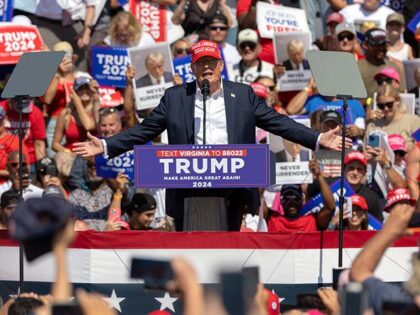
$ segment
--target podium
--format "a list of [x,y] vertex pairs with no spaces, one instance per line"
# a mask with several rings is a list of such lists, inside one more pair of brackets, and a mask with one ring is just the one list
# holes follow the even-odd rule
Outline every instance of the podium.
[[241,222],[238,218],[246,206],[250,209],[256,209],[259,201],[257,188],[270,186],[270,164],[268,144],[245,144],[243,145],[179,145],[157,146],[135,146],[134,177],[135,186],[139,188],[167,188],[166,199],[166,208],[169,215],[174,214],[178,230],[191,231],[222,231],[239,229]]
[[228,231],[227,218],[227,214],[226,210],[225,199],[221,197],[189,197],[184,199],[184,214],[183,231]]

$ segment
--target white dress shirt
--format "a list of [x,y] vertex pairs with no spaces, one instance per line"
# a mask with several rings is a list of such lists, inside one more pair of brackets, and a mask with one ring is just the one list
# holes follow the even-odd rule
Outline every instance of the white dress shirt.
[[[226,119],[226,114],[224,98],[223,83],[221,83],[221,88],[206,99],[206,144],[228,144],[227,126]],[[194,126],[195,144],[203,144],[203,96],[197,84],[195,97],[194,118]]]

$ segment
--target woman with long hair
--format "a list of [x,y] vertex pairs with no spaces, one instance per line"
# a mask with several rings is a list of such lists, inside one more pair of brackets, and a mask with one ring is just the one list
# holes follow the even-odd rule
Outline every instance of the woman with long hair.
[[[80,77],[75,80],[70,96],[71,100],[70,105],[62,111],[58,119],[53,140],[53,150],[57,152],[62,151],[71,151],[74,143],[83,141],[87,139],[87,132],[95,130],[95,123],[93,111],[94,111],[95,93],[92,80],[86,77]],[[65,145],[61,144],[65,136]]]
[[365,134],[365,143],[367,143],[368,137],[372,132],[380,130],[384,132],[388,135],[393,134],[399,134],[404,137],[410,149],[414,142],[411,134],[420,128],[420,118],[419,116],[407,113],[403,110],[404,106],[401,102],[400,93],[396,88],[391,85],[380,85],[376,91],[376,99],[377,109],[373,110],[370,116],[372,120],[368,125]]

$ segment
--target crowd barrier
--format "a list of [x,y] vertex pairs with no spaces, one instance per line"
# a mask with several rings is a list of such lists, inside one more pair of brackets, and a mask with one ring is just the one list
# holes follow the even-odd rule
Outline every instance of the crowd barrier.
[[[151,310],[164,309],[175,314],[181,314],[181,305],[180,300],[166,292],[144,292],[142,280],[129,280],[130,261],[133,256],[150,258],[167,259],[176,256],[183,256],[189,259],[196,269],[201,282],[208,287],[215,286],[219,279],[218,275],[221,270],[238,270],[247,266],[260,266],[260,281],[278,294],[282,305],[295,305],[297,293],[313,293],[319,286],[329,286],[332,281],[332,268],[338,265],[338,232],[284,234],[264,233],[251,233],[188,232],[173,233],[124,231],[108,232],[88,232],[79,232],[77,239],[71,247],[68,256],[70,278],[76,287],[81,287],[100,292],[122,314],[146,314]],[[412,253],[418,251],[418,238],[420,232],[410,236],[402,238],[387,250],[376,273],[378,277],[388,282],[402,282],[408,279],[411,272],[410,258]],[[0,294],[4,300],[18,291],[18,283],[19,273],[17,244],[9,239],[6,232],[0,232]],[[25,291],[32,290],[43,293],[49,292],[54,276],[54,263],[52,255],[48,254],[29,264],[25,263]],[[345,267],[350,266],[363,244],[377,232],[367,231],[363,232],[344,232],[343,263]]]

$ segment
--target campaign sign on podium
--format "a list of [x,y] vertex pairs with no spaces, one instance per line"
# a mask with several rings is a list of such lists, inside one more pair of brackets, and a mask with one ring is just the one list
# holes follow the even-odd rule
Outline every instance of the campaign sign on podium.
[[269,150],[268,145],[256,144],[245,144],[243,145],[181,145],[159,146],[135,146],[135,186],[142,188],[223,188],[246,187],[267,187],[269,183]]

